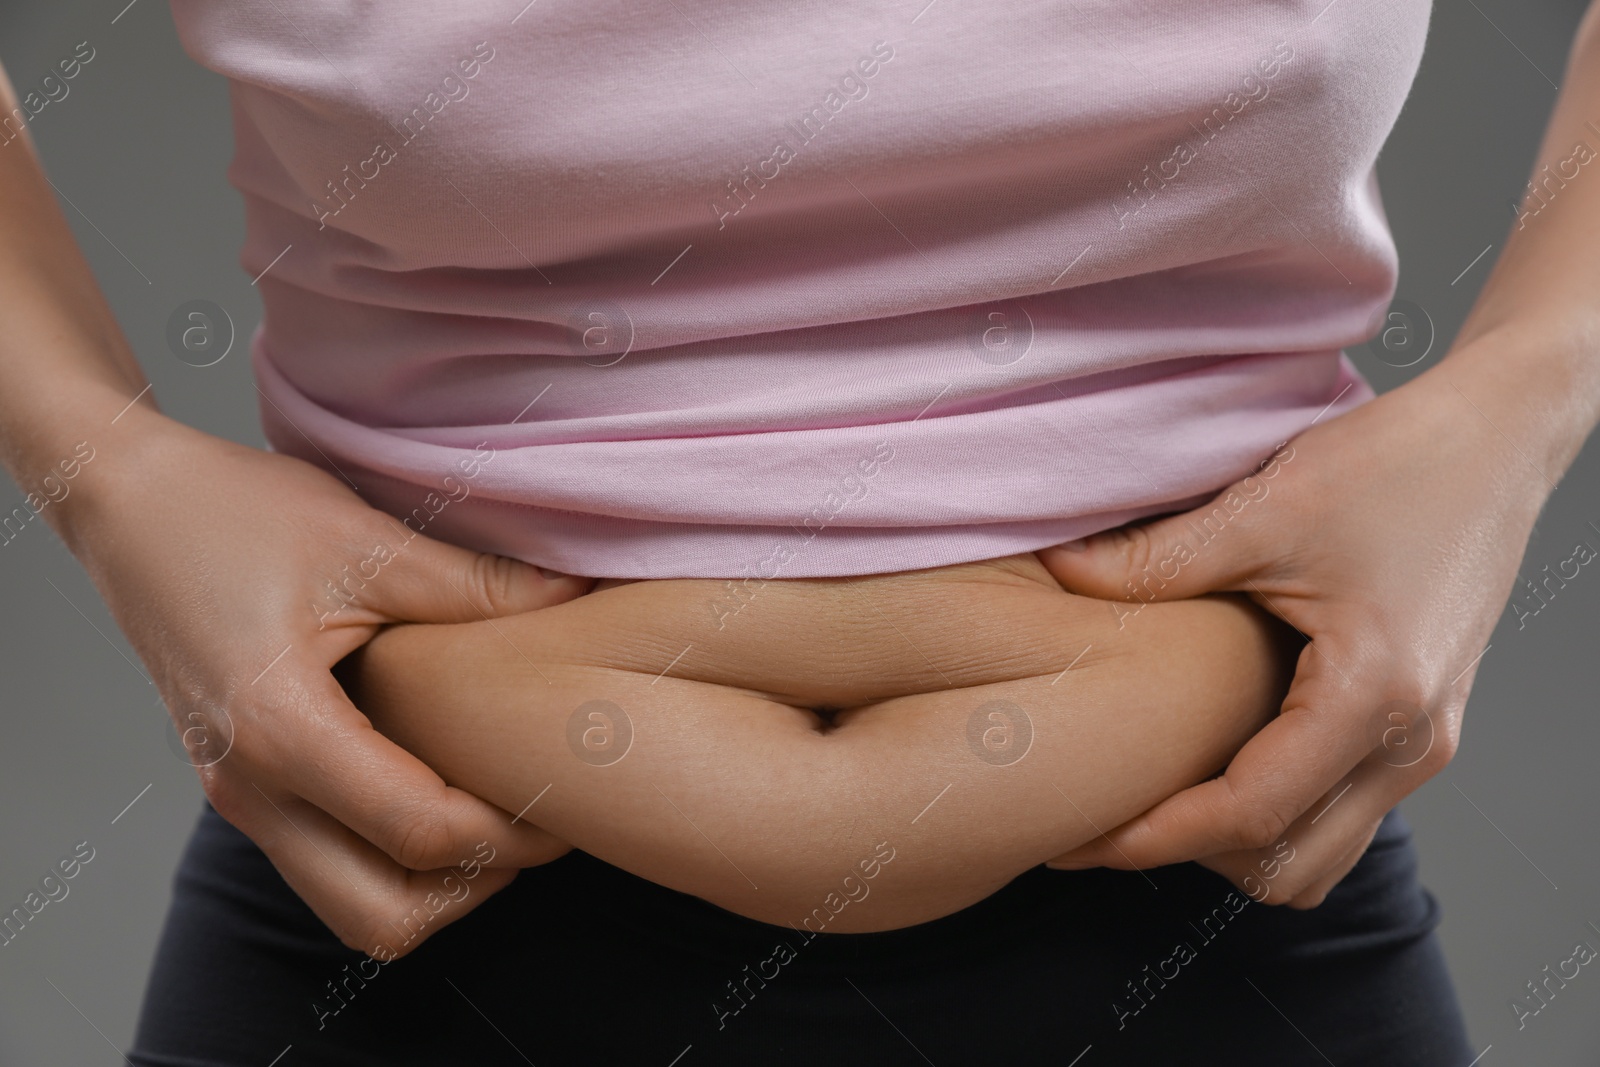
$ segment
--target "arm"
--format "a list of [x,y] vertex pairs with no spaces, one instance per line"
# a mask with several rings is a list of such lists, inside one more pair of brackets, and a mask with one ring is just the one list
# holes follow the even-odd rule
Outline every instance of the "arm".
[[1456,383],[1533,462],[1525,470],[1542,486],[1541,503],[1553,487],[1534,471],[1559,481],[1600,419],[1600,250],[1594,238],[1600,231],[1600,4],[1594,4],[1583,18],[1570,55],[1565,81],[1543,138],[1522,207],[1507,243],[1447,357],[1430,374]]
[[[147,383],[58,209],[48,184],[34,160],[31,134],[25,124],[13,135],[16,94],[0,68],[0,104],[8,124],[0,132],[6,139],[0,146],[0,282],[8,296],[5,328],[0,340],[0,458],[21,488],[43,499],[59,494],[59,460],[73,455],[78,442],[102,437],[114,418]],[[60,507],[46,508],[42,515],[63,535],[65,516],[77,511],[63,501]],[[47,487],[41,481],[48,476],[56,481]],[[145,393],[145,402],[153,409],[154,401]]]
[[[578,579],[546,580],[533,569],[416,537],[355,607],[323,627],[314,612],[321,582],[369,554],[375,541],[394,539],[396,523],[311,466],[211,437],[159,415],[134,357],[57,207],[25,129],[0,145],[0,288],[7,296],[0,335],[0,459],[28,496],[26,506],[58,532],[87,570],[167,702],[213,806],[259,843],[288,880],[335,931],[355,945],[407,902],[423,900],[443,882],[441,868],[474,858],[478,841],[491,843],[500,866],[477,883],[487,889],[429,929],[441,927],[514,876],[514,868],[560,855],[565,845],[530,827],[515,827],[491,804],[447,787],[426,767],[375,733],[334,684],[328,668],[385,622],[405,618],[447,621],[531,609],[581,593],[588,583]],[[0,114],[12,115],[16,97],[0,71]]]
[[[1280,884],[1295,906],[1315,906],[1361,856],[1382,814],[1445,766],[1456,749],[1467,696],[1489,636],[1510,593],[1536,516],[1600,418],[1600,182],[1600,6],[1584,18],[1571,53],[1566,78],[1534,168],[1535,183],[1489,281],[1446,359],[1406,384],[1295,439],[1298,459],[1275,488],[1273,506],[1255,512],[1158,595],[1169,599],[1225,588],[1248,592],[1312,638],[1280,716],[1239,752],[1224,777],[1184,792],[1066,859],[1076,865],[1141,866],[1195,859],[1235,877],[1285,833],[1303,857]],[[1126,596],[1125,584],[1179,549],[1188,515],[1090,539],[1087,551],[1040,553],[1066,587],[1115,600]],[[1384,729],[1410,751],[1371,742]]]

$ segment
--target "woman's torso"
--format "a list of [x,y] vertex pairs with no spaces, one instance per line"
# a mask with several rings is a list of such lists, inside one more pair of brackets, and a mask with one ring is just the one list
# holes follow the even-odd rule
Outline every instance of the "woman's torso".
[[1429,4],[1348,0],[891,6],[787,5],[469,5],[278,2],[265,8],[172,0],[190,54],[232,79],[238,151],[229,176],[245,196],[249,235],[241,261],[262,289],[266,318],[253,346],[273,446],[344,472],[367,498],[423,532],[573,572],[618,577],[797,577],[926,567],[1022,552],[1196,501],[1251,469],[1283,439],[1372,395],[1338,350],[1364,337],[1392,291],[1396,262],[1371,170],[1420,61]]

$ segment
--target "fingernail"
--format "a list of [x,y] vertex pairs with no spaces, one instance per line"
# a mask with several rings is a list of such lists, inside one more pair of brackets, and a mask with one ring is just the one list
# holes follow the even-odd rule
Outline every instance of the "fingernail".
[[1087,539],[1080,538],[1064,543],[1059,546],[1063,550],[1071,552],[1083,552],[1087,547]]
[[565,574],[542,567],[537,567],[538,572],[545,578],[553,581],[568,577]]

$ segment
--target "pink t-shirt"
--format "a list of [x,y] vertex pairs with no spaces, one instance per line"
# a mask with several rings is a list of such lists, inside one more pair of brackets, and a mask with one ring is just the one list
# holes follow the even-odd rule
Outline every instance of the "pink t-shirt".
[[1027,551],[1199,501],[1252,469],[1282,441],[1373,396],[1340,350],[1368,337],[1391,296],[1397,267],[1372,168],[1416,73],[1427,29],[1428,0],[1135,0],[897,4],[593,0],[490,3],[170,0],[187,51],[230,79],[238,150],[228,176],[245,198],[249,234],[241,258],[265,302],[252,350],[271,445],[337,472],[416,531],[573,573],[621,577],[790,577],[871,573],[941,565]]

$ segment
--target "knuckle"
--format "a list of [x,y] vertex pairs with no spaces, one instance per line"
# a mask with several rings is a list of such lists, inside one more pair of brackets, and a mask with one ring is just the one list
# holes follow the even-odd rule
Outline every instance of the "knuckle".
[[238,785],[231,777],[218,772],[215,767],[198,768],[198,775],[203,793],[210,806],[229,823],[235,823],[244,810],[243,805],[246,799]]
[[515,582],[515,562],[507,557],[486,553],[478,553],[471,564],[471,579],[476,596],[484,609],[491,614],[497,614],[513,601]]
[[1442,769],[1452,761],[1459,748],[1459,739],[1453,731],[1441,728],[1436,737],[1433,746],[1424,762],[1430,764],[1432,770],[1436,772]]
[[395,901],[393,892],[382,890],[375,892],[369,890],[346,900],[342,921],[329,926],[346,947],[370,954],[380,949],[389,948],[396,939],[388,921],[392,917],[388,912]]
[[1379,635],[1403,632],[1404,622],[1400,610],[1391,605],[1378,605],[1376,632],[1370,644],[1363,649],[1370,659],[1372,669],[1379,672],[1383,683],[1380,690],[1385,696],[1416,706],[1425,706],[1430,702],[1431,688],[1427,681],[1433,673],[1434,665],[1422,649],[1392,642],[1384,643]]
[[1313,877],[1309,875],[1295,875],[1287,873],[1270,883],[1271,889],[1269,900],[1274,903],[1291,903],[1302,898],[1312,886]]
[[1122,547],[1125,559],[1130,571],[1141,572],[1148,569],[1156,554],[1154,541],[1148,529],[1142,526],[1134,526],[1122,531],[1124,538]]
[[1240,848],[1267,848],[1276,842],[1288,828],[1292,820],[1289,816],[1270,804],[1258,801],[1242,803],[1235,817],[1235,840]]
[[[392,945],[397,938],[387,929],[382,919],[376,916],[369,916],[335,931],[341,943],[346,947],[373,956],[382,951],[396,952]],[[409,946],[402,945],[397,955],[409,950]]]
[[1442,772],[1455,757],[1456,743],[1440,737],[1424,758],[1418,761],[1417,767],[1424,778],[1430,778]]
[[392,846],[388,850],[392,858],[402,866],[411,870],[431,870],[448,864],[451,835],[447,823],[436,812],[426,811],[412,814],[397,826],[392,835]]

